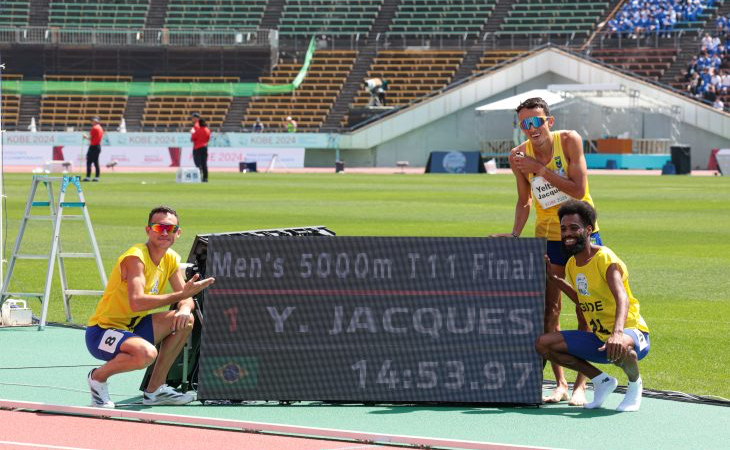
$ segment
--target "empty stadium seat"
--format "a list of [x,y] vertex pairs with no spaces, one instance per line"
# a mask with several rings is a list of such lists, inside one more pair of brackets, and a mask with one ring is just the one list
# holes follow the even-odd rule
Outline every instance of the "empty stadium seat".
[[345,2],[333,2],[329,0],[287,0],[284,5],[279,24],[279,33],[283,36],[301,35],[310,36],[316,33],[367,34],[380,10],[383,0],[349,0]]
[[146,16],[149,8],[149,0],[51,0],[49,6],[49,25],[67,28],[130,28],[139,29],[144,28]]
[[606,48],[593,50],[591,56],[603,62],[634,73],[641,76],[657,81],[676,59],[678,51],[676,48],[664,48],[642,47],[638,48],[632,47],[633,48],[610,49]]
[[395,16],[390,25],[389,32],[408,35],[429,35],[433,34],[452,35],[461,35],[465,34],[478,35],[497,3],[497,0],[468,0],[456,2],[449,0],[403,0],[399,3]]
[[2,0],[0,7],[0,26],[28,26],[30,7],[30,0]]
[[514,58],[527,51],[528,50],[487,50],[481,57],[475,68],[474,72],[479,72],[490,68],[508,60]]
[[[263,122],[267,130],[284,131],[286,117],[291,116],[297,121],[299,131],[317,131],[325,120],[338,96],[356,58],[356,50],[317,50],[314,55],[306,77],[298,89],[290,94],[270,95],[253,98],[248,105],[242,124],[244,128],[251,129],[257,118]],[[291,83],[301,68],[301,63],[279,63],[271,75],[260,79],[260,83],[279,84]]]
[[[12,126],[17,126],[19,121],[21,94],[11,94],[3,92],[1,99],[1,104],[3,125],[11,127]],[[16,80],[22,80],[23,76],[14,74],[3,74],[1,79],[5,82]]]
[[[144,128],[171,131],[186,131],[190,129],[191,123],[190,117],[193,112],[199,113],[201,117],[205,119],[210,129],[220,129],[228,113],[233,97],[221,96],[152,96],[147,98],[141,123]],[[235,77],[210,77],[188,76],[162,76],[153,78],[153,82],[209,83],[236,83],[240,80]]]
[[[379,52],[369,70],[367,78],[382,78],[389,82],[386,97],[387,106],[398,106],[407,104],[412,101],[445,87],[450,83],[463,59],[466,52],[458,50],[384,50]],[[362,85],[352,104],[353,107],[366,107],[371,96]]]
[[[88,127],[90,118],[94,116],[99,116],[103,127],[115,127],[119,125],[123,116],[127,101],[127,97],[122,95],[87,95],[82,93],[73,95],[57,95],[49,93],[41,96],[39,125],[58,129],[69,127],[81,128]],[[81,76],[47,75],[43,78],[47,81],[131,81],[131,77],[125,76]]]
[[241,29],[258,27],[266,7],[266,0],[248,0],[244,1],[238,0],[200,0],[192,2],[188,0],[169,0],[164,26],[168,28],[189,29],[205,29],[209,30],[224,29]]
[[602,16],[606,11],[609,5],[608,1],[549,0],[518,0],[513,5],[507,16],[503,20],[497,35],[521,34],[580,35],[587,35],[591,33]]

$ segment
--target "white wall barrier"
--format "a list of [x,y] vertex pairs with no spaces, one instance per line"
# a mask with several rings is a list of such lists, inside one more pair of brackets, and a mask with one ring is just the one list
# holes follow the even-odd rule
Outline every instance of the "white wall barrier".
[[[208,167],[237,168],[240,162],[256,162],[261,167],[267,167],[275,155],[277,159],[277,167],[300,168],[304,166],[304,148],[331,148],[337,140],[332,135],[309,133],[267,133],[263,134],[235,133],[214,133],[209,146]],[[109,132],[103,137],[100,164],[105,165],[116,160],[119,167],[160,167],[193,166],[192,149],[189,133],[125,133]],[[3,134],[3,163],[9,166],[33,166],[42,167],[47,160],[63,160],[72,162],[75,167],[84,167],[88,141],[82,139],[82,132],[8,132]]]

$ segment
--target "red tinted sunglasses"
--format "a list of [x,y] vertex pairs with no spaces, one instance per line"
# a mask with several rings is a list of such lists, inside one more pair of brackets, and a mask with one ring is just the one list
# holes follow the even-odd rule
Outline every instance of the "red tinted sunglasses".
[[175,233],[179,229],[179,225],[170,224],[154,223],[149,223],[148,225],[154,232],[159,233],[167,232],[169,234]]

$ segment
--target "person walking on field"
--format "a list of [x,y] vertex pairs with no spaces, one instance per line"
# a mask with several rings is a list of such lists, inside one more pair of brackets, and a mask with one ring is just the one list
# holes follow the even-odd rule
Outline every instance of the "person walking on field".
[[211,132],[207,125],[206,121],[203,119],[199,119],[198,123],[199,127],[194,132],[191,139],[193,143],[193,158],[195,165],[201,172],[202,182],[208,182],[208,169],[207,165],[208,153],[208,144],[211,136]]
[[[81,181],[90,181],[99,182],[100,172],[99,156],[101,152],[101,143],[104,133],[104,131],[100,124],[100,118],[96,116],[91,119],[92,126],[88,135],[83,133],[82,139],[89,140],[89,145],[86,156],[86,177]],[[95,167],[95,177],[91,180],[91,169],[92,163]]]

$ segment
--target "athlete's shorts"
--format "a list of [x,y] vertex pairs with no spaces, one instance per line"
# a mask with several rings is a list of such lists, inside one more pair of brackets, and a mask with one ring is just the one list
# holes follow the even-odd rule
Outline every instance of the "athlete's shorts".
[[[576,330],[560,331],[568,347],[568,353],[574,356],[587,361],[603,364],[613,364],[606,358],[606,351],[601,351],[597,350],[605,344],[594,333],[585,331]],[[649,334],[635,329],[624,329],[624,334],[631,336],[634,342],[634,350],[637,354],[638,359],[641,360],[648,354],[650,346]]]
[[140,337],[154,345],[154,331],[151,315],[147,315],[136,325],[133,332],[122,330],[101,328],[97,325],[87,327],[85,337],[88,350],[95,358],[106,361],[113,359],[119,352],[122,343],[131,337]]
[[[547,240],[547,254],[552,264],[561,266],[565,266],[569,258],[564,255],[561,248],[561,241],[553,241]],[[603,244],[599,232],[591,234],[590,240],[592,244],[602,246]]]

